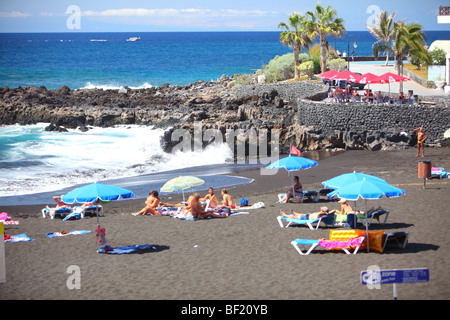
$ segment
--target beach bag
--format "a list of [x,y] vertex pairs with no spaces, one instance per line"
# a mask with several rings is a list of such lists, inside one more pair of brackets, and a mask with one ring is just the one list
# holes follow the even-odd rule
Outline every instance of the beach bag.
[[222,207],[218,209],[218,212],[220,215],[231,214],[231,209],[228,207]]
[[346,221],[350,228],[354,229],[355,227],[356,229],[356,218],[355,214],[353,214],[349,213],[348,215],[347,213],[347,219]]
[[244,206],[248,206],[248,199],[244,197],[242,197],[240,201],[240,205],[241,207]]

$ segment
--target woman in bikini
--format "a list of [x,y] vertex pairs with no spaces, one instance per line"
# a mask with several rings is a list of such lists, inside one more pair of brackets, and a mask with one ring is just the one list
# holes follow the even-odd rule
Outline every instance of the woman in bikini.
[[293,180],[294,184],[293,188],[291,188],[287,191],[285,195],[279,202],[282,203],[287,203],[288,200],[294,196],[294,192],[296,196],[303,194],[302,185],[299,181],[299,177],[297,176],[295,176]]
[[150,191],[149,196],[146,200],[145,203],[146,206],[141,210],[133,215],[137,216],[140,215],[145,215],[149,214],[154,215],[160,214],[160,212],[155,209],[159,206],[160,202],[159,196],[158,192],[153,190],[154,191]]

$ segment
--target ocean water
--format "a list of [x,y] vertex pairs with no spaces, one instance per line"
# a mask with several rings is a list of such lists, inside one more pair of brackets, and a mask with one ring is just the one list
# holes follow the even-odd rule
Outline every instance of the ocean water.
[[[85,88],[94,88],[115,89],[125,85],[134,88],[144,88],[168,83],[172,85],[184,85],[200,80],[218,79],[222,74],[232,75],[250,73],[266,64],[277,55],[282,55],[292,51],[279,42],[279,32],[155,32],[151,33],[54,33],[0,34],[0,87],[37,86],[44,86],[48,89],[55,89],[65,85],[72,89]],[[350,32],[342,39],[329,38],[330,47],[336,47],[340,52],[347,51],[348,43],[348,36],[353,35],[357,42],[358,48],[353,48],[353,37],[350,38],[350,48],[355,50],[357,56],[370,56],[374,39],[367,31]],[[442,31],[426,32],[428,46],[436,40],[450,40],[450,32]],[[139,36],[141,40],[135,42],[125,41],[132,36]]]

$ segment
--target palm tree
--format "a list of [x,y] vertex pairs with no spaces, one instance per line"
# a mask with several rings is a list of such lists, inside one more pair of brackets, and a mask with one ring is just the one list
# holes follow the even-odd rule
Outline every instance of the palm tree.
[[321,4],[318,3],[314,12],[307,11],[306,15],[310,17],[311,20],[308,20],[308,27],[312,29],[314,37],[318,36],[321,50],[321,69],[323,73],[326,69],[326,61],[327,51],[328,45],[327,36],[330,35],[334,37],[343,37],[343,35],[346,31],[343,24],[344,20],[338,17],[337,16],[337,10],[332,9],[331,5],[324,9]]
[[396,61],[395,67],[397,70],[398,74],[402,75],[403,71],[403,58],[408,55],[416,56],[424,60],[428,63],[431,61],[426,48],[426,41],[422,25],[415,23],[410,23],[406,24],[403,20],[395,23],[394,22],[392,44],[385,44],[379,41],[373,45],[373,54],[376,59],[381,51],[389,51],[393,53]]
[[[376,25],[372,26],[368,25],[366,26],[369,32],[380,42],[386,47],[388,47],[394,36],[394,28],[396,12],[393,13],[388,16],[388,11],[382,11],[379,16],[377,20]],[[388,65],[389,57],[389,50],[386,50],[386,65]]]
[[289,23],[280,22],[277,28],[282,28],[287,29],[280,34],[280,40],[286,47],[293,48],[294,52],[295,72],[294,80],[297,80],[299,77],[299,72],[298,68],[299,64],[299,55],[304,47],[306,50],[312,42],[311,38],[305,24],[306,17],[302,16],[298,13],[294,13],[293,15],[288,15]]

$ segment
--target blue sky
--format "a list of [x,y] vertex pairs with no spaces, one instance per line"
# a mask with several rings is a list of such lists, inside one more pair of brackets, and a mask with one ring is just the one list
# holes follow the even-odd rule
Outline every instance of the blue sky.
[[[168,31],[276,31],[278,23],[287,20],[287,15],[296,12],[304,13],[308,10],[313,10],[318,0],[229,0],[225,1],[205,0],[190,1],[172,0],[145,1],[141,0],[44,0],[40,1],[30,0],[0,0],[0,32],[135,32]],[[450,30],[450,24],[437,24],[438,6],[448,4],[447,0],[354,0],[328,1],[322,0],[322,6],[331,5],[345,21],[345,26],[348,31],[359,31],[366,30],[365,26],[372,21],[374,14],[380,10],[386,10],[397,13],[397,20],[405,19],[409,22],[420,22],[426,31],[437,30]],[[66,10],[74,5],[76,10]]]

